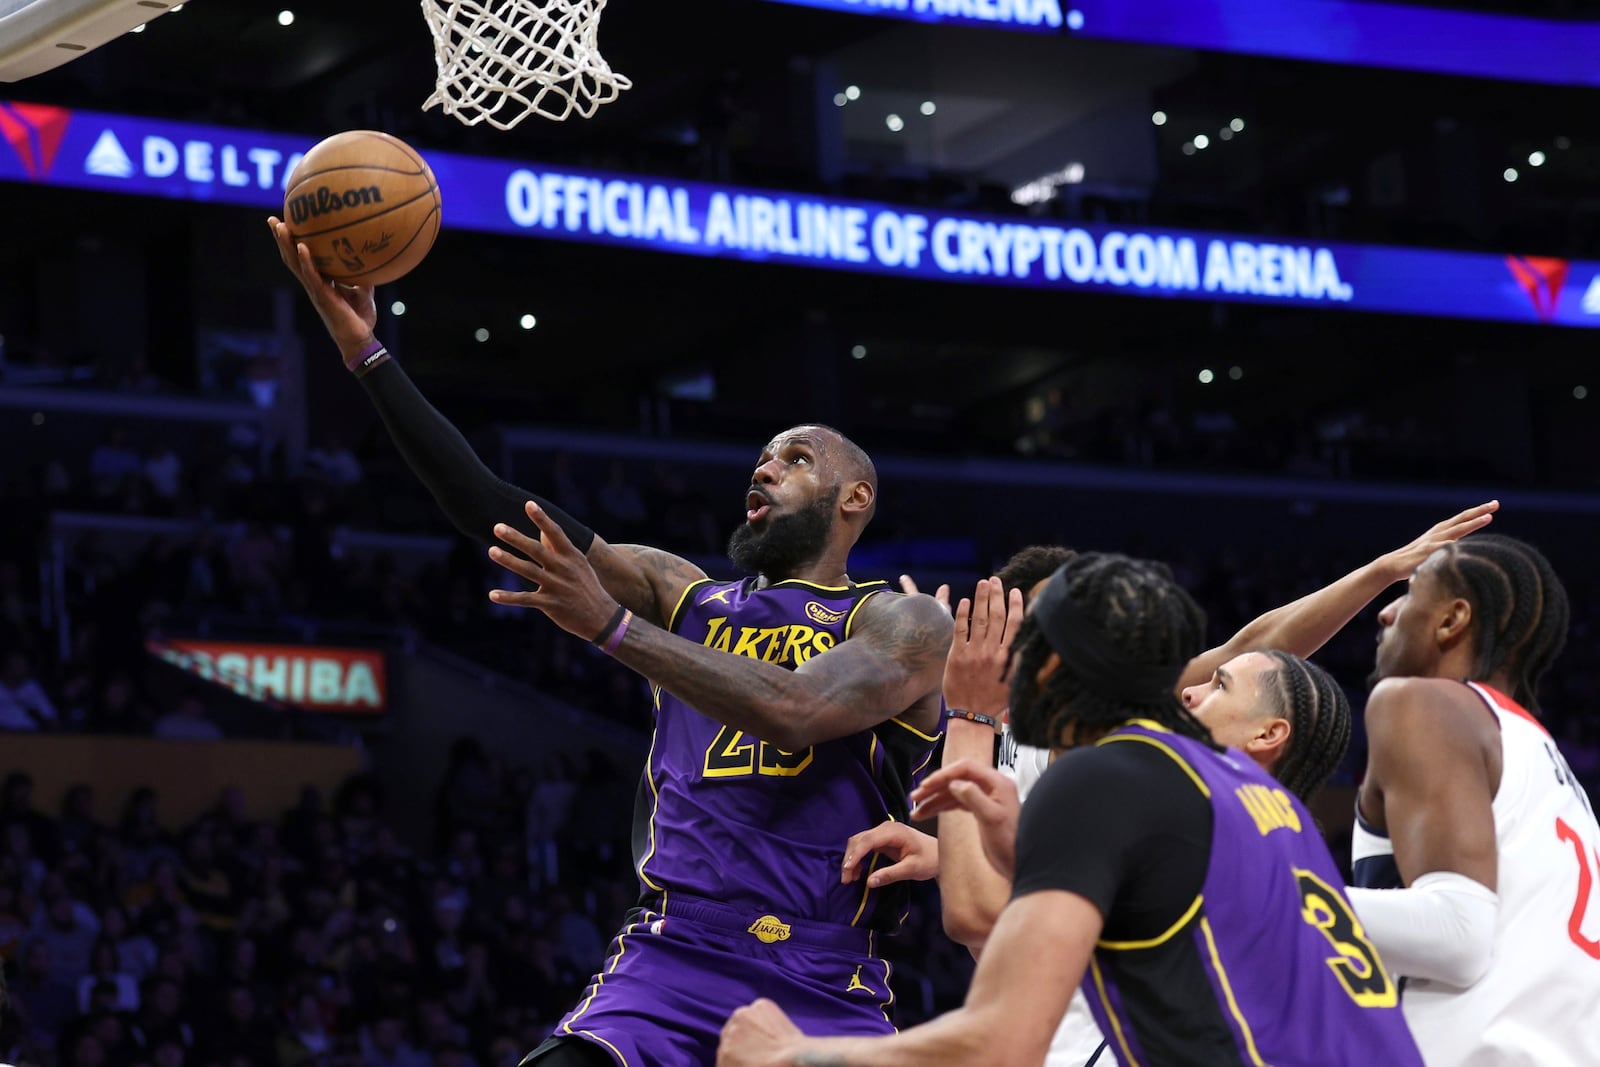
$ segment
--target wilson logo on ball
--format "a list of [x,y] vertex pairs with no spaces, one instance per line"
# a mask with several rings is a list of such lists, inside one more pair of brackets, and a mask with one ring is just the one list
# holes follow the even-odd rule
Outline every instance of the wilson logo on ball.
[[339,212],[345,209],[383,203],[384,199],[380,187],[370,186],[348,189],[341,193],[322,185],[313,192],[292,198],[286,207],[292,223],[299,224],[314,218]]

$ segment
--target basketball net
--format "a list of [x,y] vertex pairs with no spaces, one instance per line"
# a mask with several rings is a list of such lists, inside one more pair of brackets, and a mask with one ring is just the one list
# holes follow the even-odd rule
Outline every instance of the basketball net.
[[437,68],[437,88],[423,108],[438,106],[468,126],[484,122],[507,131],[533,113],[560,122],[576,112],[586,118],[632,85],[628,78],[612,72],[597,48],[598,25],[607,0],[421,0],[433,38]]

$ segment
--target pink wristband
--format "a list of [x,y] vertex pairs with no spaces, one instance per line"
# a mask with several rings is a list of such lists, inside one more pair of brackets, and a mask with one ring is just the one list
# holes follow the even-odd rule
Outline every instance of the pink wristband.
[[614,654],[620,646],[634,616],[633,611],[629,610],[624,613],[620,622],[600,647],[602,651],[608,654]]

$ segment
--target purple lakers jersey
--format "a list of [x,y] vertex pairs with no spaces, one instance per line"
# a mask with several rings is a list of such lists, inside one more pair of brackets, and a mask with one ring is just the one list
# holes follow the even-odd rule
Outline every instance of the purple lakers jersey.
[[[1219,752],[1142,719],[1108,734],[1099,744],[1147,744],[1172,757],[1209,801],[1213,815],[1212,846],[1203,888],[1186,913],[1160,937],[1143,942],[1099,942],[1083,987],[1103,1034],[1122,1063],[1192,1067],[1271,1064],[1275,1067],[1423,1067],[1401,1011],[1397,983],[1386,971],[1342,891],[1342,879],[1309,813],[1290,793],[1238,752]],[[1176,1034],[1174,1020],[1181,1018],[1183,1034]]]
[[[671,917],[673,900],[701,898],[772,916],[776,939],[788,919],[885,930],[896,928],[906,909],[901,887],[867,891],[864,881],[842,886],[839,873],[846,839],[889,818],[905,820],[912,778],[928,764],[937,740],[888,715],[876,728],[793,752],[716,722],[657,686],[654,735],[636,810],[634,841],[636,868],[648,906]],[[685,592],[669,623],[674,633],[712,648],[793,669],[849,639],[857,611],[873,595],[899,596],[881,582],[833,588],[792,580],[757,589],[753,578],[730,583],[698,582]]]

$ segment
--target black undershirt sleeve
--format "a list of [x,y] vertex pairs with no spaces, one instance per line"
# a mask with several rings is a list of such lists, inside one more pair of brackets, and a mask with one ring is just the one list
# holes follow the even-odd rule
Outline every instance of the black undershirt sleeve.
[[1204,885],[1212,837],[1212,807],[1185,770],[1163,751],[1138,741],[1121,741],[1065,752],[1047,770],[1028,797],[1020,815],[1013,897],[1045,890],[1066,890],[1090,900],[1106,920],[1101,939],[1119,941],[1144,940],[1161,935],[1186,912]]
[[578,549],[586,554],[596,537],[593,531],[555,505],[494,475],[453,425],[425,399],[398,362],[391,357],[360,378],[399,452],[459,531],[485,544],[495,544],[493,525],[501,522],[535,539],[540,535],[523,508],[528,499],[535,501],[562,528]]

